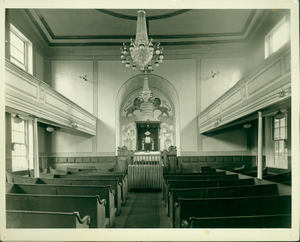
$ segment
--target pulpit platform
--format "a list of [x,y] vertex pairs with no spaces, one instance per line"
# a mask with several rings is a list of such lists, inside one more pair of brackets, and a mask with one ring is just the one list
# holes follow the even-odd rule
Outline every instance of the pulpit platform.
[[163,167],[162,163],[161,154],[159,151],[155,151],[147,152],[139,151],[141,152],[135,152],[133,158],[133,164],[128,166],[128,182],[129,190],[134,189],[162,189],[162,185]]

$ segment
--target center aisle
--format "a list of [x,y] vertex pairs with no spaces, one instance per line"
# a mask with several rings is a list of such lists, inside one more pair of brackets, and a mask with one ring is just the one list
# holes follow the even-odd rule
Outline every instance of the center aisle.
[[169,219],[166,214],[164,205],[164,201],[162,198],[162,193],[158,192],[146,192],[130,192],[129,197],[126,201],[126,205],[122,209],[121,215],[115,219],[115,228],[170,228],[171,226]]

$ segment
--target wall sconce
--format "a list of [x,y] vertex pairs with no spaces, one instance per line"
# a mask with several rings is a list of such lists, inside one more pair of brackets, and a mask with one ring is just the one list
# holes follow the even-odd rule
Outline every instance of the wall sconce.
[[212,76],[210,77],[214,78],[218,73],[219,75],[219,71],[216,72],[212,71],[211,72]]
[[49,132],[53,132],[54,130],[54,128],[50,126],[49,126],[45,129]]
[[219,126],[219,125],[221,121],[221,119],[219,119],[215,121],[214,125],[215,127]]
[[13,122],[16,123],[21,123],[23,121],[22,117],[21,119],[17,113],[13,119]]
[[286,96],[286,93],[282,88],[281,86],[279,93],[278,94],[279,99],[280,98],[282,98]]
[[251,128],[251,124],[249,123],[245,123],[244,125],[243,123],[243,128],[247,129]]
[[280,119],[283,119],[285,116],[286,115],[279,110],[275,116],[273,117],[278,120]]
[[78,127],[77,123],[73,122],[70,123],[70,124],[72,128],[76,129]]
[[86,81],[87,81],[87,75],[85,73],[84,76],[82,76],[80,75],[79,77]]

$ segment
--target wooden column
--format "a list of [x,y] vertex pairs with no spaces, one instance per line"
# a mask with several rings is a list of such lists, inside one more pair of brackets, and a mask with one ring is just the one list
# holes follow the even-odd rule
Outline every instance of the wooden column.
[[262,134],[263,130],[262,125],[262,111],[258,111],[258,155],[257,174],[257,178],[261,179],[263,178],[262,171],[262,151],[263,147],[262,142]]
[[38,177],[40,176],[39,171],[39,159],[38,142],[38,130],[37,119],[36,117],[33,121],[33,156],[34,164],[33,162],[34,170],[34,177]]

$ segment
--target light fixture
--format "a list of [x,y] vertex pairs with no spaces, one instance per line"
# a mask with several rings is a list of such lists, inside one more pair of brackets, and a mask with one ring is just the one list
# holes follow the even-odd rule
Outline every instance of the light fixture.
[[219,75],[219,71],[213,72],[215,71],[211,71],[212,76],[210,77],[214,78],[218,73]]
[[286,115],[279,110],[275,116],[274,117],[274,118],[280,120],[278,119],[283,119],[285,116]]
[[244,125],[243,123],[243,128],[247,129],[251,128],[251,124],[249,123],[245,123]]
[[73,129],[74,127],[74,129],[78,127],[77,123],[73,122],[70,123],[70,124]]
[[278,94],[279,99],[280,98],[282,98],[286,96],[286,93],[282,88],[281,86],[279,93]]
[[219,126],[219,125],[221,121],[221,119],[219,119],[215,121],[214,125],[215,127]]
[[145,74],[143,86],[143,90],[140,92],[138,97],[140,100],[141,101],[145,102],[145,103],[149,101],[149,100],[152,101],[154,97],[153,93],[150,90],[148,84],[148,79]]
[[49,126],[45,129],[49,132],[53,132],[54,130],[54,128],[50,126]]
[[[123,43],[121,50],[121,59],[123,64],[128,68],[132,65],[133,70],[136,70],[136,66],[138,66],[142,72],[147,71],[152,71],[153,67],[151,63],[153,56],[155,60],[154,63],[155,66],[158,67],[160,62],[161,64],[164,57],[163,54],[163,49],[160,45],[160,43],[153,44],[153,39],[148,39],[146,23],[146,12],[143,10],[139,10],[137,17],[137,23],[136,36],[135,40],[131,39],[131,44]],[[129,63],[132,62],[132,64]]]
[[20,118],[18,114],[13,118],[13,122],[16,123],[21,123],[23,121],[22,118]]
[[80,74],[79,78],[81,78],[86,81],[87,81],[87,75],[85,73],[84,76],[81,76]]

